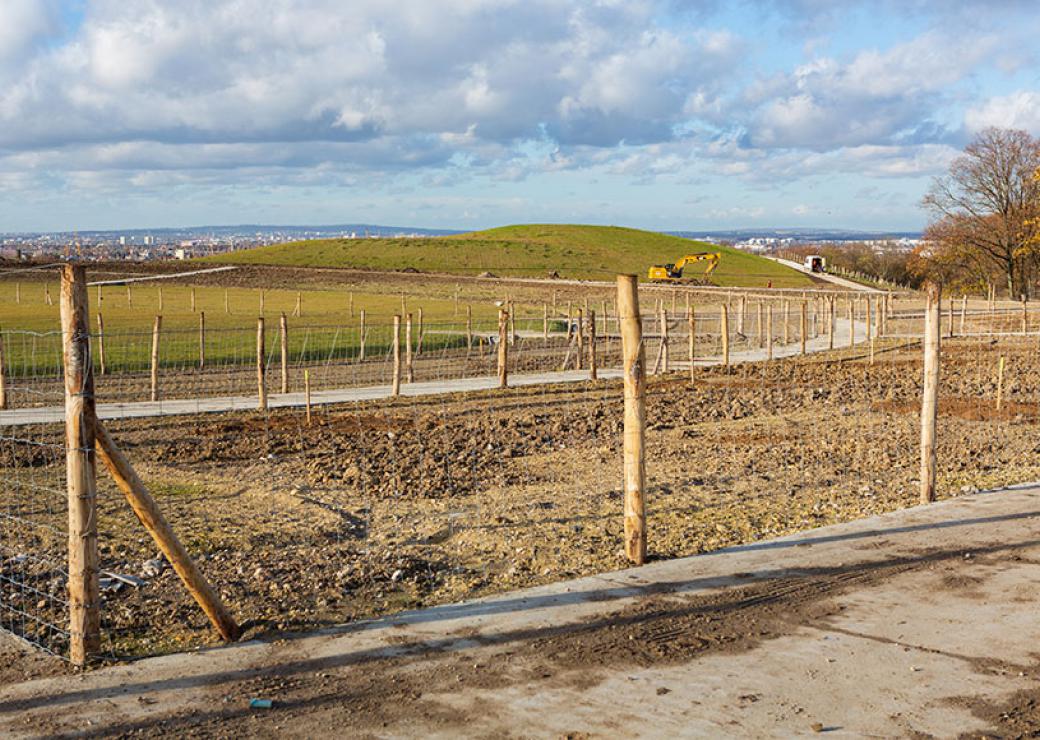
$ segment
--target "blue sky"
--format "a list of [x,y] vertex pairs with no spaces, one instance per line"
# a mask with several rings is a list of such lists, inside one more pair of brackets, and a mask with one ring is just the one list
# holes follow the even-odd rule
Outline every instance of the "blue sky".
[[922,227],[926,217],[917,204],[926,188],[979,129],[994,125],[1040,132],[1040,66],[1034,49],[1040,26],[1035,2],[947,0],[844,2],[833,0],[595,0],[437,0],[3,0],[0,4],[0,231],[117,228],[224,223],[380,223],[465,228],[534,221],[609,223],[660,229],[808,226],[909,230]]

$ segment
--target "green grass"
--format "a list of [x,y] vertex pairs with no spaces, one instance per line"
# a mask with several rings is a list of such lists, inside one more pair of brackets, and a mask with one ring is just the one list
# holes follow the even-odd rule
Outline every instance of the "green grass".
[[[372,357],[387,351],[391,341],[391,316],[402,311],[400,295],[353,291],[354,314],[351,318],[348,290],[301,290],[302,317],[292,317],[298,294],[293,290],[265,290],[263,296],[267,353],[278,352],[279,315],[283,312],[289,317],[289,349],[295,360],[348,358],[358,355],[360,311],[366,310],[367,330],[366,354]],[[229,312],[225,312],[225,288],[209,286],[195,287],[196,313],[191,310],[191,287],[162,283],[162,332],[160,362],[165,368],[187,365],[197,361],[200,312],[206,316],[207,362],[210,366],[251,363],[255,355],[257,318],[260,314],[260,290],[247,288],[227,288]],[[59,284],[57,280],[48,283],[0,281],[0,332],[4,345],[4,363],[10,378],[57,373],[61,363]],[[106,362],[109,372],[144,372],[150,365],[150,344],[154,317],[160,313],[159,281],[132,285],[129,302],[125,286],[104,286],[101,310],[104,320]],[[456,317],[453,298],[406,298],[406,310],[414,313],[416,325],[419,306],[427,329],[450,323],[461,331],[465,321],[464,304]],[[497,307],[486,301],[472,303],[475,330],[491,331],[497,324]],[[423,346],[432,350],[461,343],[458,335],[426,334]],[[98,287],[88,289],[91,332],[97,333]],[[49,289],[52,305],[45,300]]]
[[[604,280],[620,273],[634,273],[644,280],[649,265],[673,262],[685,254],[706,251],[721,252],[723,257],[711,280],[719,286],[775,287],[796,288],[812,286],[811,280],[803,274],[769,260],[734,249],[657,233],[619,227],[538,224],[509,226],[447,237],[410,239],[332,239],[286,243],[204,258],[209,261],[225,263],[397,270],[411,268],[422,271],[474,275],[486,271],[501,276],[546,276],[555,270],[561,277]],[[696,275],[702,267],[695,263],[691,268]]]

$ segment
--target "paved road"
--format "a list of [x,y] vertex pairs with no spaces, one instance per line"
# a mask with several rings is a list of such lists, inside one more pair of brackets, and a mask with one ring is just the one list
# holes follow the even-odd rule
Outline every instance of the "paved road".
[[[17,737],[81,733],[183,737],[189,735],[436,737],[811,737],[821,732],[837,737],[1018,736],[990,726],[1002,716],[1015,717],[1013,698],[1026,718],[1035,716],[1026,701],[1037,701],[1035,617],[1040,607],[1039,487],[1022,487],[966,497],[726,550],[396,616],[294,639],[245,644],[103,668],[83,675],[41,679],[0,688],[0,735]],[[249,709],[252,697],[273,699],[269,710]],[[991,720],[980,719],[971,709],[986,711]]]
[[[257,397],[250,395],[148,402],[104,403],[97,406],[97,415],[103,420],[211,413],[256,409]],[[487,390],[498,388],[497,375],[469,378],[418,382],[401,385],[401,396],[412,397]],[[391,385],[365,387],[312,392],[312,406],[367,401],[391,398]],[[64,409],[61,405],[0,411],[0,427],[59,422],[64,419]],[[564,371],[511,375],[509,381],[513,387],[559,383],[583,382],[588,379],[588,371]],[[268,395],[268,408],[302,407],[305,403],[304,393],[272,394]],[[731,363],[766,360],[767,351],[755,349],[731,353]],[[848,346],[848,319],[838,319],[836,323],[835,347]],[[828,337],[822,336],[807,342],[807,352],[818,352],[828,350]],[[774,357],[779,358],[799,354],[800,344],[774,347]],[[599,378],[612,379],[621,377],[620,369],[604,368],[599,370]],[[864,341],[866,328],[864,322],[857,322],[856,335],[858,343]],[[697,366],[720,365],[721,358],[698,360]],[[673,362],[676,369],[688,368],[688,362]],[[654,358],[648,357],[648,363],[652,369]]]
[[872,293],[884,293],[885,291],[850,280],[826,273],[814,273],[797,262],[777,257],[768,256],[767,258],[803,273],[832,283],[849,290]]

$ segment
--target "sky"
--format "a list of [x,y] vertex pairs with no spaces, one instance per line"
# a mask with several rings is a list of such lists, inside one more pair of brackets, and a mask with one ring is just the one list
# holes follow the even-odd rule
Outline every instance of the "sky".
[[926,188],[978,131],[990,125],[1040,132],[1040,19],[1035,0],[588,0],[0,0],[0,232],[258,223],[302,224],[369,223],[467,229],[526,222],[576,222],[687,230],[805,226],[881,230],[918,230],[928,218],[919,205]]

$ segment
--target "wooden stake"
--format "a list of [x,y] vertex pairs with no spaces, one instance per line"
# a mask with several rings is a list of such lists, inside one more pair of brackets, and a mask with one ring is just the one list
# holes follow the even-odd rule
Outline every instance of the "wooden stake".
[[89,342],[88,303],[85,271],[83,266],[67,264],[62,267],[60,301],[65,386],[66,474],[68,501],[68,574],[70,662],[81,667],[100,650],[100,600],[98,580],[97,519],[96,503],[95,410],[94,381]]
[[597,337],[596,318],[595,310],[590,310],[588,318],[589,344],[588,355],[589,353],[589,367],[591,380],[597,380],[597,360],[596,341]]
[[280,369],[281,381],[280,392],[284,394],[288,393],[288,331],[287,318],[284,312],[281,312],[279,321],[280,349]]
[[360,315],[359,342],[359,361],[363,361],[365,358],[365,353],[367,336],[366,315],[366,310],[361,308]]
[[967,302],[968,298],[966,294],[962,296],[960,316],[960,321],[959,332],[962,336],[965,332],[965,328],[967,307]]
[[850,327],[849,346],[851,348],[855,346],[855,332],[856,314],[854,302],[848,297],[846,297],[847,311],[848,319]]
[[783,342],[786,347],[790,342],[790,301],[786,298],[783,303]]
[[257,325],[256,354],[258,393],[258,410],[267,411],[266,372],[265,328],[265,320],[263,316],[259,316]]
[[548,309],[548,305],[543,302],[543,342],[547,347],[549,340],[549,332]]
[[[349,294],[349,317],[352,318],[354,317],[354,295],[352,291]],[[364,311],[362,308],[362,312]]]
[[873,338],[872,313],[872,306],[871,301],[868,297],[865,301],[865,312],[866,334],[866,339],[871,342]]
[[193,286],[190,291],[190,298],[191,312],[194,313],[196,312],[196,291]]
[[696,344],[696,324],[695,309],[689,307],[687,312],[688,322],[688,356],[690,376],[691,381],[695,381],[695,366]]
[[131,285],[127,283],[126,287],[127,297],[127,305],[128,309],[132,309],[132,296]]
[[8,404],[6,390],[6,369],[4,355],[3,335],[0,332],[0,410],[4,410],[8,408]]
[[745,335],[746,303],[747,305],[747,294],[743,294],[740,298],[739,306],[737,333],[741,335]]
[[206,327],[205,312],[203,311],[199,313],[199,369],[204,370],[206,363]]
[[514,345],[518,337],[515,322],[515,316],[516,312],[512,301],[508,301],[509,330],[509,344]]
[[1021,321],[1021,330],[1023,334],[1028,334],[1028,316],[1027,297],[1023,294],[1021,297],[1022,314]]
[[924,372],[921,414],[921,450],[920,495],[921,503],[927,503],[935,500],[936,465],[936,428],[940,356],[941,287],[936,283],[930,283],[926,286],[927,294],[927,302],[925,312],[924,347]]
[[225,289],[224,294],[224,304],[225,314],[230,314],[229,297],[229,293],[228,289]]
[[729,312],[727,303],[720,304],[720,332],[722,348],[722,360],[724,368],[728,368],[730,364],[729,319]]
[[1005,357],[1000,355],[998,363],[997,386],[996,405],[996,409],[999,413],[1002,407],[1003,387],[1003,380],[1005,365]]
[[499,388],[505,388],[508,386],[508,339],[507,335],[508,313],[504,309],[500,309],[499,313],[498,336],[498,366]]
[[667,310],[662,306],[659,315],[661,350],[661,372],[666,375],[669,371],[669,344],[668,329]]
[[152,337],[151,356],[151,392],[150,397],[152,402],[159,401],[159,353],[161,326],[162,319],[161,315],[157,315],[154,320]]
[[305,369],[304,372],[305,399],[306,421],[307,425],[311,426],[312,422],[311,405],[311,393],[310,384],[309,369]]
[[106,362],[106,357],[104,339],[104,324],[102,314],[98,313],[97,317],[98,331],[98,349],[99,371],[101,375],[105,375],[107,371]]
[[584,337],[584,333],[583,309],[577,308],[577,329],[576,333],[577,351],[575,361],[575,369],[579,370],[583,369]]
[[636,275],[620,275],[617,280],[618,292],[618,310],[622,341],[624,396],[624,544],[627,557],[637,565],[645,564],[647,545],[644,490],[645,484],[645,435],[646,421],[645,398],[646,383],[645,374],[645,354],[638,298]]
[[416,356],[421,355],[422,353],[422,348],[424,337],[424,327],[423,308],[419,307],[417,310],[417,325]]
[[[158,288],[158,313],[161,314],[163,313],[164,309],[163,290],[161,284]],[[100,305],[99,308],[100,311]]]
[[[16,285],[15,297],[16,299],[16,304],[21,304],[21,300],[20,281]],[[100,300],[100,285],[99,287],[99,302]]]
[[764,309],[762,301],[757,301],[757,343],[759,348],[764,348],[765,344],[765,338],[763,322],[763,315]]
[[457,283],[455,287],[454,298],[454,316],[458,317],[459,313],[459,295],[460,287]]
[[466,330],[467,352],[469,352],[472,348],[473,335],[472,326],[472,306],[467,303],[466,310],[467,315],[466,322]]
[[828,314],[827,318],[828,340],[828,346],[832,351],[834,348],[835,330],[835,305],[836,301],[833,296],[828,298]]
[[297,290],[296,302],[293,313],[293,317],[302,317],[302,292]]
[[800,346],[801,354],[804,355],[807,353],[807,336],[808,332],[807,319],[808,307],[807,303],[804,299],[801,304],[800,323]]
[[199,605],[222,638],[227,641],[236,641],[241,635],[241,629],[221,600],[215,589],[208,582],[177,537],[126,456],[117,447],[105,427],[99,422],[95,422],[96,437],[94,447],[116,483],[123,492],[138,518],[169,562],[191,595]]
[[771,361],[773,358],[773,308],[771,304],[767,309],[766,326],[766,335],[767,359]]
[[395,315],[393,319],[393,365],[392,388],[392,396],[396,397],[400,395],[401,378],[401,357],[400,353],[401,333],[401,315]]
[[947,338],[952,338],[954,335],[954,301],[952,295],[948,300],[947,323]]
[[405,380],[408,384],[414,382],[413,352],[412,351],[412,314],[408,313],[405,317]]
[[265,292],[262,288],[259,294],[259,308],[261,316],[263,316],[265,312]]

